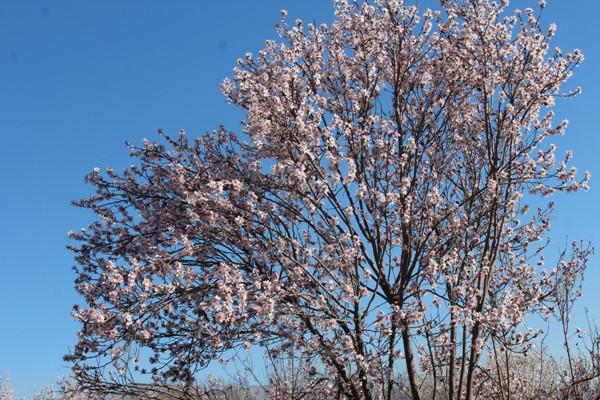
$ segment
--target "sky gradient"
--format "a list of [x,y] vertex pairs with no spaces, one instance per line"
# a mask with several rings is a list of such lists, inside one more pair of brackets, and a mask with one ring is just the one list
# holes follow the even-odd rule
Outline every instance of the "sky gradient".
[[[84,184],[83,177],[95,167],[121,169],[132,163],[123,142],[139,143],[142,138],[156,139],[159,127],[169,134],[184,128],[190,136],[218,128],[221,123],[236,131],[244,114],[226,102],[218,87],[224,78],[231,75],[236,59],[262,48],[266,39],[277,39],[273,25],[279,21],[279,11],[286,8],[290,22],[299,17],[307,22],[328,23],[334,18],[330,0],[232,0],[225,2],[181,0],[174,1],[122,0],[89,1],[71,0],[0,0],[0,247],[0,373],[8,372],[19,396],[28,396],[69,372],[61,358],[76,341],[77,326],[69,315],[72,305],[79,301],[73,287],[72,256],[66,251],[68,229],[78,230],[92,221],[92,215],[70,206],[70,201],[90,195],[92,188]],[[557,119],[568,118],[571,122],[565,137],[556,140],[560,154],[569,148],[574,151],[573,166],[593,172],[590,192],[555,196],[556,208],[548,257],[568,240],[583,238],[598,243],[600,188],[596,186],[600,171],[598,118],[600,113],[600,47],[597,30],[600,2],[593,0],[549,0],[543,19],[546,26],[555,21],[559,25],[554,44],[565,50],[580,48],[587,59],[571,80],[570,87],[583,86],[583,94],[571,100],[557,102]],[[600,292],[597,287],[600,281],[599,256],[591,259],[578,316],[586,305],[592,318],[600,322]],[[515,1],[511,7],[536,6],[534,1]]]

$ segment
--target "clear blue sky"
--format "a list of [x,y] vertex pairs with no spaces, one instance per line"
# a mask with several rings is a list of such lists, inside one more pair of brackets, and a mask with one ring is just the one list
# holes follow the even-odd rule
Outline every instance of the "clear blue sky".
[[[155,139],[158,127],[172,133],[183,128],[191,134],[216,129],[221,122],[235,129],[243,114],[226,103],[218,88],[222,80],[231,74],[237,58],[262,48],[265,39],[277,37],[273,26],[279,19],[279,10],[288,9],[290,21],[298,17],[308,22],[331,22],[332,9],[330,0],[230,0],[226,1],[166,0],[0,0],[0,373],[8,371],[19,395],[26,396],[69,372],[61,358],[75,342],[76,325],[69,316],[72,305],[79,301],[73,289],[72,256],[65,250],[67,230],[81,228],[91,221],[91,215],[70,206],[70,201],[91,194],[91,188],[83,184],[83,176],[96,166],[120,169],[130,163],[124,141],[138,142],[143,138]],[[558,115],[572,120],[566,137],[558,143],[560,149],[574,149],[574,164],[593,173],[590,192],[557,198],[551,251],[568,238],[598,241],[600,192],[600,130],[597,123],[600,112],[600,48],[597,17],[600,13],[600,2],[593,0],[549,0],[544,21],[558,23],[557,45],[565,50],[577,47],[583,50],[587,60],[574,77],[573,84],[583,86],[583,95],[559,106]],[[592,317],[600,321],[600,311],[593,306],[600,300],[598,255],[590,262],[582,305],[588,305]],[[535,3],[523,0],[518,5]]]

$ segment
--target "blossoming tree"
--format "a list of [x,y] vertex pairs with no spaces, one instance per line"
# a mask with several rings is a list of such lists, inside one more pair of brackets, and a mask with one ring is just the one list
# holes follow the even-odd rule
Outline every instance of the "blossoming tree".
[[278,30],[282,42],[268,41],[263,51],[240,60],[234,76],[221,86],[229,102],[247,111],[243,134],[230,133],[224,128],[191,140],[184,134],[130,148],[138,163],[121,173],[95,170],[86,178],[98,191],[75,205],[92,210],[98,217],[88,228],[71,234],[77,265],[76,289],[86,301],[72,313],[83,324],[74,350],[68,356],[80,381],[99,391],[133,390],[135,380],[147,374],[158,384],[180,385],[181,397],[196,390],[197,372],[213,360],[226,359],[238,349],[264,345],[274,357],[293,346],[304,361],[307,388],[329,396],[354,399],[392,398],[403,389],[414,399],[423,398],[424,382],[449,399],[474,398],[478,372],[491,350],[527,350],[540,331],[524,326],[527,315],[552,313],[556,292],[581,276],[590,250],[577,247],[547,271],[542,265],[552,204],[541,208],[527,206],[529,198],[585,189],[588,176],[576,178],[576,169],[568,165],[571,153],[558,157],[548,139],[564,133],[568,122],[554,122],[552,108],[557,97],[573,96],[577,91],[565,93],[560,88],[583,59],[579,50],[564,54],[548,45],[556,27],[544,28],[532,8],[507,16],[508,0],[442,0],[440,11],[422,10],[402,0],[346,1],[335,1],[336,22],[329,25],[286,24],[284,16]]

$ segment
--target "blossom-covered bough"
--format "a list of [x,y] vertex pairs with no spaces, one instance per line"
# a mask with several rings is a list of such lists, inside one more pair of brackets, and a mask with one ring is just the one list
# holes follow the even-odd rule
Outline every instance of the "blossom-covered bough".
[[72,313],[82,324],[77,344],[68,358],[86,388],[109,393],[135,389],[134,381],[148,374],[157,383],[180,388],[180,396],[198,396],[197,373],[212,361],[231,357],[235,350],[262,345],[275,357],[293,346],[304,361],[307,393],[351,399],[391,399],[403,392],[414,399],[426,398],[424,392],[450,399],[475,398],[480,367],[492,351],[527,350],[540,332],[523,324],[527,315],[551,315],[558,290],[578,282],[591,249],[577,246],[546,271],[542,265],[552,204],[538,210],[527,205],[532,196],[585,189],[589,174],[580,179],[568,164],[571,154],[555,157],[555,147],[547,139],[563,134],[568,123],[552,121],[554,100],[578,93],[563,93],[561,86],[584,58],[578,50],[564,54],[548,45],[556,27],[545,29],[538,19],[545,4],[507,16],[508,1],[442,0],[440,11],[422,10],[404,0],[348,1],[335,1],[336,22],[328,26],[287,25],[284,12],[278,30],[282,42],[267,41],[265,50],[240,60],[233,79],[222,84],[227,100],[246,111],[243,134],[230,133],[224,128],[191,140],[185,133],[130,149],[138,163],[121,173],[93,171],[86,180],[97,188],[96,194],[74,204],[92,210],[98,217],[87,229],[71,234],[77,265],[76,289],[86,301]]

